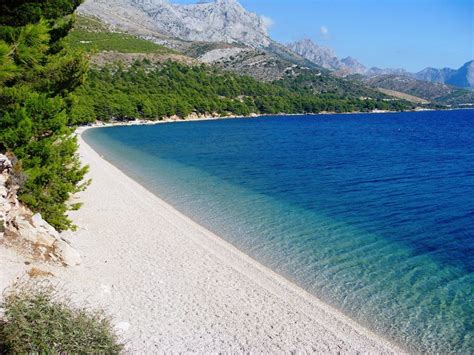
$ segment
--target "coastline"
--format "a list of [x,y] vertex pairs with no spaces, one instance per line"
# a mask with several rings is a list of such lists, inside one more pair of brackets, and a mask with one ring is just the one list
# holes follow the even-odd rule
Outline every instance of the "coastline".
[[78,128],[79,150],[83,163],[90,166],[91,186],[78,197],[84,206],[70,215],[80,230],[64,234],[84,257],[81,267],[56,271],[55,275],[72,293],[77,300],[86,300],[94,305],[101,305],[116,318],[117,327],[128,341],[127,350],[134,352],[157,351],[190,352],[228,351],[238,352],[313,351],[336,352],[404,352],[400,348],[365,328],[346,316],[252,259],[216,235],[210,232],[176,210],[99,156],[81,137],[81,133],[93,127]]
[[210,121],[236,119],[249,119],[263,117],[273,117],[310,116],[319,117],[317,116],[340,115],[351,115],[384,114],[395,114],[403,112],[411,112],[415,113],[419,112],[440,111],[474,110],[474,108],[468,107],[462,108],[451,108],[436,110],[438,109],[429,109],[423,108],[404,111],[396,111],[376,110],[368,112],[328,112],[310,113],[302,114],[304,113],[288,114],[284,113],[272,114],[252,114],[248,116],[229,115],[227,116],[213,116],[191,117],[184,119],[177,117],[166,118],[159,120],[138,119],[125,121],[111,121],[109,122],[97,121],[84,126],[78,126],[79,131],[86,129],[104,127],[123,126],[146,125],[152,125],[170,123],[199,122],[197,121]]
[[[82,132],[84,129],[105,127],[120,126],[149,125],[154,125],[158,124],[187,122],[204,121],[226,120],[231,119],[249,119],[263,117],[276,117],[283,116],[281,117],[302,116],[312,116],[316,117],[320,116],[337,115],[355,115],[362,114],[360,115],[373,114],[394,114],[402,112],[416,112],[437,111],[433,109],[415,109],[417,110],[403,111],[394,111],[376,110],[368,112],[328,112],[310,113],[304,114],[300,113],[292,114],[281,113],[275,114],[252,114],[248,116],[240,116],[236,115],[220,116],[189,117],[184,119],[176,117],[169,118],[165,118],[161,120],[154,120],[140,119],[124,121],[115,121],[107,122],[99,121],[83,126],[79,126],[78,130]],[[464,110],[470,108],[456,108],[454,109],[447,109],[450,110]]]

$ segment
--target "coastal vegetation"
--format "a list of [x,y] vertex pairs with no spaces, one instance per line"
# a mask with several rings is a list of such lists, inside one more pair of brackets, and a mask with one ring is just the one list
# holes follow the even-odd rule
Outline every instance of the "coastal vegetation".
[[222,71],[206,65],[191,66],[170,61],[158,66],[144,60],[135,62],[128,68],[119,62],[90,70],[87,83],[74,93],[76,104],[72,111],[72,118],[76,124],[91,122],[97,119],[105,121],[114,120],[149,119],[156,120],[175,115],[185,118],[192,113],[204,115],[217,114],[222,116],[231,115],[294,113],[316,113],[324,111],[337,112],[368,112],[375,109],[384,110],[402,110],[410,107],[405,103],[395,100],[387,101],[383,97],[371,98],[344,97],[332,92],[321,93],[317,95],[304,87],[288,85],[284,82],[278,83],[264,83],[250,77]]
[[4,322],[0,324],[0,353],[14,354],[118,354],[123,348],[113,331],[110,321],[103,313],[74,308],[52,286],[44,284],[24,284],[11,289],[7,290],[2,306],[4,310]]
[[73,24],[74,18],[71,14],[80,2],[76,0],[18,1],[2,1],[0,11],[0,150],[14,156],[15,168],[20,186],[19,199],[35,212],[40,212],[49,223],[59,230],[69,229],[73,225],[66,215],[67,209],[78,206],[68,206],[66,202],[71,194],[81,189],[81,185],[86,169],[82,167],[76,154],[77,146],[69,116],[73,104],[71,93],[84,82],[85,74],[88,68],[88,62],[79,50],[70,48],[64,40]]

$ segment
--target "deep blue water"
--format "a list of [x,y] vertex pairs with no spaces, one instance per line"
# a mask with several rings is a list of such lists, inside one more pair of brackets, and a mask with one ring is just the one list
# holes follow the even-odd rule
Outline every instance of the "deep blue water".
[[178,209],[253,257],[370,328],[413,350],[451,352],[474,352],[474,110],[388,114],[278,117],[178,123],[149,126],[119,127],[89,130],[84,139],[106,158]]

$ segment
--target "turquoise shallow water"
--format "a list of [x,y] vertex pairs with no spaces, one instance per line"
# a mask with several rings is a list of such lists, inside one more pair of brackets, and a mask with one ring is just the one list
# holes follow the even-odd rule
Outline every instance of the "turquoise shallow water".
[[258,260],[375,331],[413,350],[449,352],[472,352],[474,348],[474,257],[474,111],[458,111],[365,115],[279,117],[178,123],[153,126],[115,127],[87,131],[83,138],[107,159],[181,211]]

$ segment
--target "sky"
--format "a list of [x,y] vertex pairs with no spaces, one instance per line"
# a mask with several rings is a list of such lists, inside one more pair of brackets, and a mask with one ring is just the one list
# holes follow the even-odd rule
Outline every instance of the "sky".
[[[352,56],[368,67],[376,66],[383,68],[402,68],[415,72],[427,67],[441,68],[445,67],[458,68],[468,61],[474,59],[474,0],[239,0],[246,9],[271,19],[272,25],[269,31],[272,38],[280,42],[285,43],[304,38],[310,38],[318,44],[333,48],[339,57]],[[172,3],[195,3],[195,0],[176,0]]]

